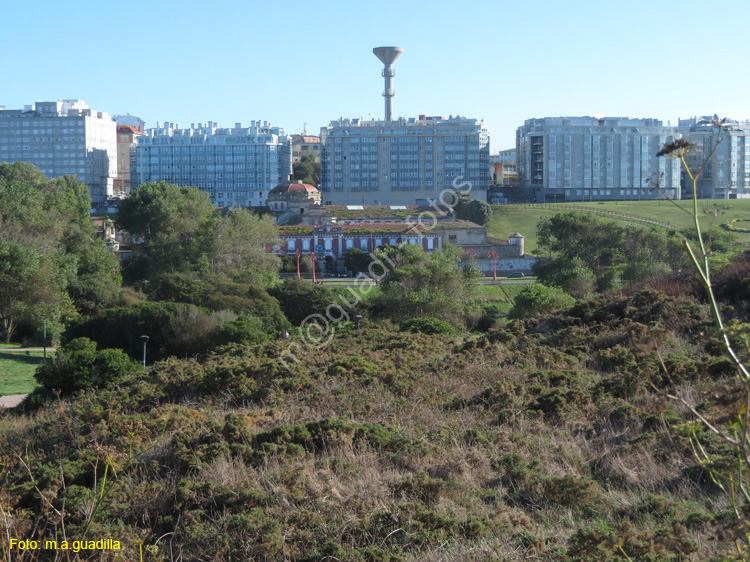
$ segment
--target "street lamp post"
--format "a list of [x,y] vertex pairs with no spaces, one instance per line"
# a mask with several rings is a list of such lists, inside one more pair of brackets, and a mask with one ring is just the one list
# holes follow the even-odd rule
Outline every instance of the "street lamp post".
[[142,362],[143,366],[143,370],[145,370],[146,366],[146,345],[149,339],[150,339],[148,335],[143,335],[139,337],[142,340],[143,344],[143,360]]
[[311,255],[312,264],[313,276],[313,283],[316,284],[316,256],[314,252],[312,252]]
[[299,279],[301,277],[300,272],[300,259],[301,253],[299,249],[297,249],[295,253],[296,253],[297,265],[297,275]]
[[498,257],[498,253],[495,251],[490,251],[488,254],[488,258],[492,256],[493,262],[493,281],[497,281],[496,270],[496,258]]
[[476,251],[472,248],[470,248],[466,250],[466,253],[469,257],[469,265],[473,264],[472,263],[472,256],[476,256]]
[[355,315],[354,317],[357,323],[357,331],[361,330],[360,329],[360,321],[362,318],[362,316],[360,315]]
[[46,359],[46,319],[47,315],[43,314],[42,316],[43,320],[43,350],[44,348],[43,357],[45,361]]

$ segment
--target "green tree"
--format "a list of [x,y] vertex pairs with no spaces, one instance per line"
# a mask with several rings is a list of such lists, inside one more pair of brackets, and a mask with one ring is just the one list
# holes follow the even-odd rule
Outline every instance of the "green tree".
[[130,194],[120,206],[118,224],[133,235],[137,243],[134,249],[134,259],[127,264],[126,273],[130,281],[154,280],[163,273],[210,273],[232,280],[268,286],[276,280],[280,262],[278,258],[266,253],[266,247],[278,240],[271,217],[259,216],[245,210],[235,210],[222,214],[214,209],[207,194],[193,187],[180,187],[162,182],[145,184]]
[[[478,276],[476,268],[461,268],[459,264],[463,258],[460,250],[452,245],[428,255],[419,245],[402,245],[375,251],[375,260],[383,265],[386,271],[381,284],[382,293],[378,302],[387,315],[400,319],[432,317],[459,325],[465,324],[467,308],[474,300]],[[380,274],[380,267],[372,267],[375,272]]]
[[129,194],[120,205],[117,222],[119,226],[128,231],[136,242],[133,252],[146,276],[151,277],[159,273],[192,270],[206,270],[209,266],[203,242],[208,224],[214,213],[214,208],[207,194],[195,188],[178,186],[162,182],[144,184]]
[[57,264],[33,248],[0,241],[0,319],[4,341],[10,342],[19,326],[24,324],[31,325],[41,322],[41,314],[47,311],[51,313],[57,302],[62,299],[60,288],[62,281]]
[[[61,317],[60,311],[68,306],[68,295],[79,311],[87,313],[112,303],[120,294],[119,260],[108,251],[104,241],[96,232],[94,224],[90,218],[90,196],[87,186],[72,176],[66,176],[47,181],[38,169],[26,163],[4,164],[0,166],[0,243],[5,242],[33,249],[44,268],[45,277],[41,287],[54,287],[56,302],[47,302],[46,310],[50,317]],[[15,266],[6,263],[6,268]]]
[[455,199],[453,207],[456,217],[461,220],[466,220],[477,224],[484,225],[490,221],[492,216],[492,207],[485,202],[477,199],[472,200],[469,192],[465,191],[461,191],[454,194]]
[[267,252],[267,248],[279,240],[272,216],[258,216],[244,209],[235,209],[224,215],[215,215],[207,228],[208,253],[218,270],[223,276],[236,282],[242,282],[262,286],[269,286],[277,281],[281,262],[278,257]]
[[164,182],[143,184],[129,194],[120,204],[117,223],[136,238],[142,238],[147,245],[158,241],[173,242],[194,236],[203,228],[214,212],[214,208],[207,193],[191,187],[182,187]]
[[316,186],[319,184],[320,178],[320,163],[315,161],[315,157],[312,155],[305,155],[300,162],[293,163],[293,176],[295,180],[308,184]]
[[344,262],[345,268],[351,271],[355,274],[362,272],[366,272],[372,261],[370,254],[365,252],[358,248],[351,248],[344,254]]
[[570,212],[557,214],[539,221],[537,226],[538,243],[543,259],[534,264],[533,271],[542,283],[557,286],[577,297],[584,297],[595,287],[599,291],[611,289],[615,277],[633,282],[674,272],[687,266],[687,258],[681,248],[680,239],[676,234],[653,229],[646,229],[631,225],[623,227],[616,224],[601,221],[590,215]]
[[557,271],[545,277],[545,284],[556,286],[575,298],[584,298],[592,295],[597,290],[597,279],[595,274],[590,267],[577,257],[564,264],[561,260],[557,262]]

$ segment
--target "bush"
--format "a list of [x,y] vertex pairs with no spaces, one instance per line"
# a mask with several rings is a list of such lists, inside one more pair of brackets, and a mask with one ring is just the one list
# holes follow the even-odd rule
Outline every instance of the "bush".
[[[140,304],[135,306],[110,309],[98,315],[80,319],[69,326],[64,339],[70,341],[77,338],[84,337],[96,342],[100,348],[122,349],[130,356],[137,359],[142,356],[144,346],[139,336],[148,334],[148,361],[164,359],[170,356],[184,357],[208,352],[219,345],[230,343],[251,343],[267,339],[277,331],[275,321],[262,318],[253,321],[239,320],[237,314],[226,310],[210,311],[187,304],[158,302]],[[279,329],[284,329],[283,316],[277,308]]]
[[314,284],[307,280],[292,278],[271,289],[268,294],[277,299],[286,318],[294,325],[300,325],[304,319],[312,314],[320,314],[325,316],[327,307],[335,303],[337,295],[330,289],[324,286]]
[[435,318],[431,318],[417,318],[405,321],[401,323],[399,329],[403,332],[410,332],[414,333],[419,332],[430,335],[437,334],[443,334],[458,335],[458,330],[450,324],[444,321]]
[[96,343],[86,338],[77,338],[58,350],[55,358],[39,367],[34,376],[45,390],[60,390],[64,394],[69,394],[76,391],[107,387],[123,379],[126,375],[137,372],[140,364],[130,359],[121,349],[106,349],[98,351]]
[[508,316],[516,319],[529,317],[539,313],[544,313],[556,309],[568,307],[574,305],[575,299],[558,288],[537,283],[526,287],[522,290],[516,298],[513,306]]

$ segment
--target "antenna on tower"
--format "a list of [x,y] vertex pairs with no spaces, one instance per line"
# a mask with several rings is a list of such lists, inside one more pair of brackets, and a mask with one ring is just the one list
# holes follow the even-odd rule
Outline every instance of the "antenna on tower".
[[303,126],[303,133],[301,134],[306,135],[307,135],[306,123],[304,123]]
[[392,79],[395,73],[392,67],[393,62],[405,51],[400,47],[378,47],[373,49],[373,53],[385,65],[381,75],[384,77],[385,88],[383,94],[385,101],[385,121],[392,121],[392,99],[395,94],[391,87]]

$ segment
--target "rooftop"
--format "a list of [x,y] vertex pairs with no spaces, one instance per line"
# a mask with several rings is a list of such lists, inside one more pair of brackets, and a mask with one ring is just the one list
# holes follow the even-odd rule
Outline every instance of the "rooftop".
[[288,183],[279,185],[270,190],[269,194],[294,193],[316,193],[320,191],[316,187],[309,184],[297,183]]

